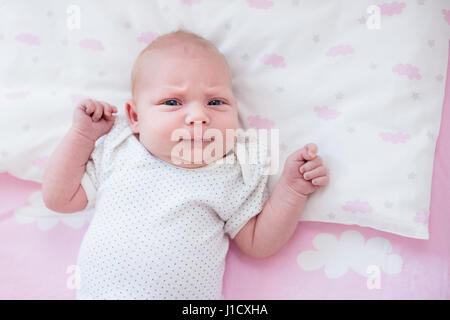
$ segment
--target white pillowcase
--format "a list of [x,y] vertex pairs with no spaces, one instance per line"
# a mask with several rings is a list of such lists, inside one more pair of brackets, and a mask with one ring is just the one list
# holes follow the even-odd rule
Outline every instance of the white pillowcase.
[[[235,94],[239,104],[242,128],[278,128],[281,137],[280,165],[291,152],[310,142],[318,144],[320,154],[329,170],[330,184],[312,194],[301,215],[301,220],[356,224],[415,238],[427,239],[433,157],[440,124],[447,64],[448,41],[450,34],[450,4],[446,0],[388,2],[379,4],[380,15],[366,12],[374,1],[315,1],[311,0],[275,1],[264,0],[230,1],[181,0],[161,1],[108,1],[108,3],[80,0],[75,6],[63,1],[9,2],[3,3],[0,37],[0,69],[0,102],[3,110],[0,119],[0,169],[22,179],[41,181],[46,161],[70,126],[74,104],[85,96],[114,103],[123,112],[125,102],[130,96],[130,69],[139,51],[158,36],[182,27],[209,39],[225,54],[232,69]],[[269,179],[269,188],[273,187],[281,174],[281,170]],[[368,29],[378,23],[381,29]]]

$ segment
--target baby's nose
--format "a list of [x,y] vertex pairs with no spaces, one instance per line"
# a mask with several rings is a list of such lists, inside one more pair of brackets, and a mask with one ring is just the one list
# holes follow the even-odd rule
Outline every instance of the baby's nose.
[[187,125],[194,125],[195,123],[204,125],[208,125],[210,121],[209,117],[203,109],[202,107],[193,107],[189,112],[186,117],[185,121]]
[[197,124],[197,125],[199,124],[206,125],[210,122],[206,119],[202,119],[204,118],[195,117],[197,118],[192,118],[186,121],[187,124],[192,125]]

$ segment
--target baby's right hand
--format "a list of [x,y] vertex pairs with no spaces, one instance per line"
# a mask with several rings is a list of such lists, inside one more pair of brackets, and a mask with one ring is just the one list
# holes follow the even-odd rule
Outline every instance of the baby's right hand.
[[72,128],[84,136],[95,142],[99,138],[110,131],[116,118],[111,113],[117,113],[117,108],[107,103],[90,99],[87,99],[80,102],[76,107],[73,114],[73,119]]

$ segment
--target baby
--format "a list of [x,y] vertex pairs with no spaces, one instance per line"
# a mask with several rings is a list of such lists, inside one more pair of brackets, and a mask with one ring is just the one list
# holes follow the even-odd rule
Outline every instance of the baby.
[[223,299],[222,284],[226,256],[230,237],[243,252],[254,258],[268,257],[282,248],[295,231],[299,216],[310,194],[329,183],[327,170],[317,152],[317,146],[311,142],[286,158],[281,176],[269,198],[266,185],[268,177],[261,161],[245,165],[236,150],[239,141],[238,127],[238,106],[232,90],[232,74],[225,58],[212,43],[190,32],[180,30],[159,37],[139,54],[132,71],[132,98],[125,103],[125,116],[116,116],[117,108],[107,103],[88,99],[78,104],[74,112],[72,126],[50,158],[44,177],[42,192],[46,206],[56,212],[73,213],[95,205],[94,215],[82,242],[77,261],[81,283],[77,291],[77,299]]

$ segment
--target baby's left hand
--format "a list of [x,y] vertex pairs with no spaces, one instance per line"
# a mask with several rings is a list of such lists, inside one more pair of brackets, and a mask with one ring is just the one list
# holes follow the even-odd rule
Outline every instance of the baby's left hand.
[[284,179],[292,189],[298,193],[306,196],[312,193],[320,187],[327,185],[329,181],[329,177],[327,175],[327,168],[323,165],[321,157],[317,156],[317,147],[314,143],[310,143],[291,154],[286,160],[282,175],[282,179]]

